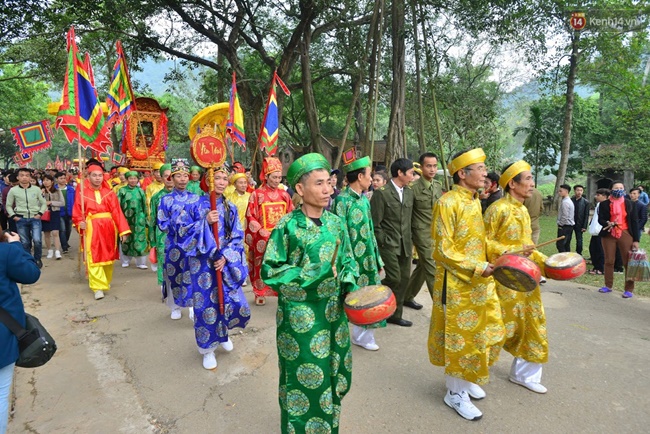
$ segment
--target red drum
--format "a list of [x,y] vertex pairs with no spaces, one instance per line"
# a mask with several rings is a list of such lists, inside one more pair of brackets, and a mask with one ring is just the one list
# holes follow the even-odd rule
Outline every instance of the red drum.
[[580,254],[573,252],[565,252],[555,254],[547,258],[545,262],[545,272],[547,277],[557,280],[569,280],[582,276],[586,271],[586,262]]
[[392,291],[389,287],[382,285],[374,285],[370,286],[365,286],[354,292],[347,294],[344,303],[344,309],[351,323],[362,326],[374,324],[384,320],[392,316],[396,309],[396,300]]
[[501,256],[495,261],[493,274],[496,280],[501,284],[513,290],[521,292],[528,292],[533,291],[539,285],[541,277],[541,271],[536,263],[525,257],[520,255],[506,254]]

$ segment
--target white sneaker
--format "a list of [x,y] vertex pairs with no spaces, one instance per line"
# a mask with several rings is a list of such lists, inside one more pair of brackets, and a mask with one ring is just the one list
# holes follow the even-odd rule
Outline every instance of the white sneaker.
[[372,351],[376,351],[380,348],[376,343],[374,336],[374,331],[371,329],[365,329],[361,327],[354,325],[351,335],[351,342],[355,345],[359,346],[367,350]]
[[144,265],[138,265],[137,268],[142,269],[148,269],[148,266],[143,264]]
[[55,258],[58,260],[62,258],[61,252],[58,250],[56,250],[55,253]]
[[103,299],[105,295],[104,294],[102,290],[96,290],[94,294],[94,298],[97,300]]
[[54,255],[54,251],[52,250],[48,250],[48,253],[46,258],[48,259],[52,259]]
[[362,343],[352,339],[351,342],[355,345],[359,346],[367,350],[371,351],[375,351],[379,350],[379,346],[375,343]]
[[225,351],[229,352],[233,350],[234,346],[230,338],[229,337],[227,341],[220,344]]
[[444,399],[445,404],[456,411],[460,416],[468,420],[478,420],[482,417],[482,413],[477,407],[473,405],[466,391],[463,391],[459,394],[452,394],[449,389]]
[[182,315],[181,309],[179,308],[173,308],[171,312],[171,319],[173,320],[177,320],[181,319]]
[[472,398],[478,400],[482,399],[486,397],[486,392],[478,385],[472,382],[468,390],[468,395]]
[[203,357],[203,367],[208,370],[211,370],[216,369],[217,365],[217,361],[214,352],[209,352],[211,353],[204,354]]
[[542,276],[540,279],[540,284],[543,284],[547,282],[546,278]]
[[189,319],[193,321],[194,321],[194,311],[193,307],[189,307],[188,312],[189,310]]
[[536,393],[543,394],[547,393],[547,388],[539,383],[518,381],[518,380],[512,377],[509,377],[509,380],[513,383],[520,385]]
[[123,267],[121,268],[128,268],[130,264],[128,263],[130,262],[122,262],[121,266]]

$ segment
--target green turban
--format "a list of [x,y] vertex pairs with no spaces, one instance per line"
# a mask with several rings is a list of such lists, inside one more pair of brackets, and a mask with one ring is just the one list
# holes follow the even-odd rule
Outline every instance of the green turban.
[[139,175],[137,171],[131,171],[133,170],[126,172],[124,176],[128,179],[130,177],[138,177],[139,179]]
[[201,173],[201,168],[198,166],[191,166],[190,171],[190,173],[194,172]]
[[303,156],[294,161],[289,168],[287,174],[287,181],[293,189],[302,176],[315,170],[323,169],[329,172],[332,168],[327,160],[323,155],[316,153],[311,153]]
[[343,166],[343,169],[346,173],[354,171],[363,168],[372,166],[371,165],[370,157],[366,156],[366,157],[361,158],[353,161],[348,164]]
[[164,176],[164,172],[168,170],[171,170],[172,167],[171,164],[167,163],[161,166],[159,170],[159,173],[161,177]]

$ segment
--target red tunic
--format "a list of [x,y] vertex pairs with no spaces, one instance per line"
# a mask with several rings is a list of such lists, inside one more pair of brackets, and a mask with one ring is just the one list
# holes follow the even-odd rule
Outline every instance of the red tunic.
[[90,248],[86,257],[89,266],[98,266],[112,264],[119,256],[117,237],[131,233],[128,223],[120,207],[116,194],[104,182],[98,190],[92,188],[88,180],[84,180],[84,197],[85,215],[81,210],[81,188],[76,188],[72,217],[72,222],[77,228],[82,221],[86,221],[86,230],[84,235],[90,243]]
[[275,292],[265,285],[260,276],[261,266],[265,251],[267,242],[271,232],[281,217],[293,210],[293,203],[288,193],[280,188],[272,189],[265,184],[252,192],[250,197],[246,215],[245,241],[249,248],[248,261],[250,278],[256,297],[269,295],[276,296]]

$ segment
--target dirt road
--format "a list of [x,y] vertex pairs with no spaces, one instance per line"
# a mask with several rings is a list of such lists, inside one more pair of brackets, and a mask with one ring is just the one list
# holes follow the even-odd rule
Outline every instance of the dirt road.
[[[72,254],[59,261],[46,260],[40,283],[23,288],[27,310],[37,315],[56,338],[59,349],[53,361],[38,369],[16,369],[15,410],[9,425],[9,433],[279,433],[278,375],[274,333],[275,299],[263,307],[252,306],[252,319],[247,329],[234,335],[234,352],[217,351],[218,370],[205,371],[194,343],[193,329],[185,311],[182,320],[171,321],[168,309],[161,303],[154,272],[116,266],[113,288],[102,301],[95,301],[85,282],[76,275],[76,257]],[[425,290],[417,298],[426,308],[420,311],[405,309],[405,318],[413,320],[414,328],[389,327],[376,333],[381,350],[373,353],[354,347],[353,386],[343,405],[341,433],[428,433],[470,429],[474,432],[514,433],[535,432],[609,433],[642,432],[648,428],[650,401],[650,299],[638,298],[623,300],[619,293],[599,294],[595,288],[551,281],[543,287],[551,351],[542,382],[550,389],[547,395],[537,395],[506,381],[512,357],[506,352],[491,370],[491,383],[485,387],[488,397],[476,404],[485,414],[479,422],[465,422],[443,403],[445,389],[442,369],[428,363],[426,347],[431,303]],[[253,305],[249,286],[246,294]]]

